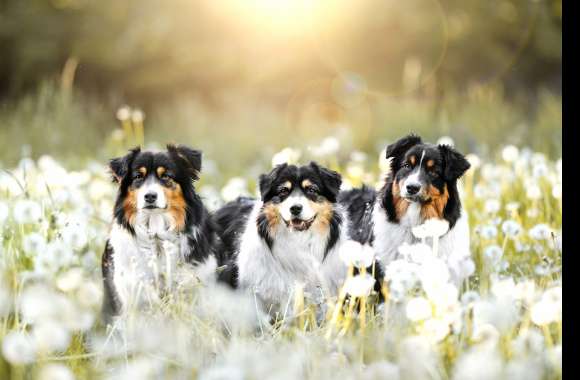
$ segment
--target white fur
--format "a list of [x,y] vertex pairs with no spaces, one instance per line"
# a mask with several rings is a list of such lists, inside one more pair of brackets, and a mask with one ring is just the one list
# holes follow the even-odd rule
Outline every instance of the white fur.
[[[129,308],[155,303],[159,298],[161,292],[168,292],[181,282],[179,273],[183,272],[180,267],[189,251],[187,233],[178,233],[170,227],[172,222],[170,216],[164,213],[156,212],[140,211],[136,218],[135,237],[117,223],[113,224],[109,237],[109,243],[113,247],[114,286],[122,305],[121,314]],[[202,282],[211,280],[217,266],[215,258],[211,256],[205,261],[197,265],[194,271]]]
[[315,215],[315,211],[312,207],[308,199],[303,194],[301,190],[295,189],[284,201],[280,203],[279,208],[281,215],[285,221],[290,221],[293,217],[292,213],[290,212],[290,208],[295,205],[299,205],[302,206],[302,211],[299,217],[303,220],[311,220]]
[[164,193],[163,188],[154,178],[150,178],[141,186],[140,186],[137,192],[137,207],[139,210],[143,209],[146,205],[145,199],[145,195],[149,193],[153,193],[157,195],[155,206],[161,209],[167,208],[167,200]]
[[[415,203],[410,204],[405,215],[400,221],[400,223],[393,223],[388,220],[385,209],[377,202],[374,209],[373,216],[374,248],[376,254],[386,267],[391,262],[399,258],[398,248],[404,243],[411,244],[421,242],[412,233],[412,227],[416,226],[422,223],[420,215],[420,208],[419,204]],[[453,228],[440,238],[438,256],[446,262],[452,275],[453,281],[458,284],[464,279],[462,275],[462,265],[465,260],[471,257],[468,218],[466,212],[462,210],[461,215]],[[431,239],[427,239],[427,244],[432,245]]]
[[306,231],[297,231],[280,224],[272,237],[273,243],[271,251],[263,239],[259,236],[256,222],[263,203],[258,200],[249,216],[247,224],[241,237],[239,251],[237,255],[238,274],[239,286],[254,293],[267,311],[272,312],[280,311],[287,315],[290,311],[288,305],[292,304],[294,290],[297,284],[302,284],[307,297],[320,304],[329,295],[336,294],[346,275],[346,267],[340,260],[338,253],[339,248],[346,238],[345,223],[341,226],[338,241],[323,261],[325,250],[329,235],[329,231],[323,234],[315,231],[313,227]]

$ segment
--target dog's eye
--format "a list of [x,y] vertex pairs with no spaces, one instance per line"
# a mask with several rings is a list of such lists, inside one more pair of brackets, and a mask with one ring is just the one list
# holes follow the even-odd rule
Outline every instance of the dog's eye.
[[144,175],[141,173],[139,172],[135,174],[134,179],[136,180],[140,180],[144,178]]
[[313,195],[318,194],[318,189],[314,186],[310,186],[306,188],[306,192],[309,194]]
[[289,194],[289,189],[287,187],[283,187],[279,189],[278,193],[280,196],[284,196]]
[[168,174],[164,173],[165,174],[162,174],[160,178],[165,181],[167,181],[171,179],[171,178]]
[[403,165],[403,168],[411,168],[412,166],[409,162],[405,162]]

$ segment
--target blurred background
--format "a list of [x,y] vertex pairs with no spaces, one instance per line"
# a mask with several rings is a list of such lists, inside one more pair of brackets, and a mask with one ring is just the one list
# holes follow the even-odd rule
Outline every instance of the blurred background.
[[9,167],[25,156],[36,158],[46,153],[77,167],[89,160],[106,160],[143,140],[139,135],[128,137],[123,128],[128,123],[144,125],[144,141],[150,147],[176,141],[202,149],[214,168],[228,175],[252,174],[271,160],[272,154],[289,145],[312,153],[330,135],[341,144],[342,152],[358,151],[376,154],[389,142],[412,131],[431,141],[450,135],[459,149],[486,157],[507,143],[530,147],[554,158],[561,156],[562,0],[337,0],[333,1],[313,0],[125,0],[0,0],[0,166]]

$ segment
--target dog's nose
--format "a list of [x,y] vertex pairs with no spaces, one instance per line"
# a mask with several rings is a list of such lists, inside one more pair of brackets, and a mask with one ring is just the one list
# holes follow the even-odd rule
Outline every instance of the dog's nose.
[[409,195],[414,195],[418,193],[421,187],[420,185],[416,184],[409,184],[407,185],[406,186],[406,190]]
[[156,202],[157,198],[157,194],[154,192],[148,192],[150,193],[146,193],[144,197],[146,202],[147,203],[152,204]]
[[292,215],[297,216],[302,212],[303,206],[298,204],[290,207],[290,211]]

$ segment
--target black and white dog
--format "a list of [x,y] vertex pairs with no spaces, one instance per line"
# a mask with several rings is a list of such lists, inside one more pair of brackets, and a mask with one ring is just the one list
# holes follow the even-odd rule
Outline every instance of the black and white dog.
[[272,315],[279,313],[288,315],[288,306],[291,302],[296,284],[302,284],[306,297],[319,304],[330,294],[336,294],[346,276],[346,265],[340,260],[338,250],[347,238],[345,213],[336,201],[342,180],[338,173],[312,162],[308,165],[300,166],[282,164],[274,168],[270,173],[261,175],[258,182],[262,199],[241,198],[227,204],[215,214],[224,250],[229,259],[225,264],[227,268],[219,277],[233,286],[252,291],[261,302],[264,310]]
[[369,187],[347,191],[340,194],[339,201],[346,209],[351,223],[350,230],[352,239],[373,246],[377,256],[385,267],[399,256],[398,248],[404,243],[418,243],[412,232],[412,228],[431,218],[445,219],[449,224],[449,231],[441,237],[439,245],[439,254],[447,263],[454,281],[458,282],[463,279],[466,260],[470,258],[468,221],[466,213],[462,209],[456,181],[469,169],[470,165],[464,156],[448,145],[435,145],[422,142],[421,138],[415,135],[409,135],[388,146],[386,150],[386,158],[390,160],[391,170],[381,190],[377,192]]
[[123,313],[128,307],[149,301],[171,287],[178,264],[191,263],[198,278],[204,281],[215,277],[217,261],[213,250],[218,239],[209,214],[195,191],[193,182],[199,178],[202,158],[201,152],[184,146],[167,145],[167,150],[162,152],[142,151],[136,147],[123,157],[112,159],[109,166],[114,180],[119,186],[114,212],[114,219],[102,258],[102,272],[104,284],[104,298],[103,311],[106,318]]

